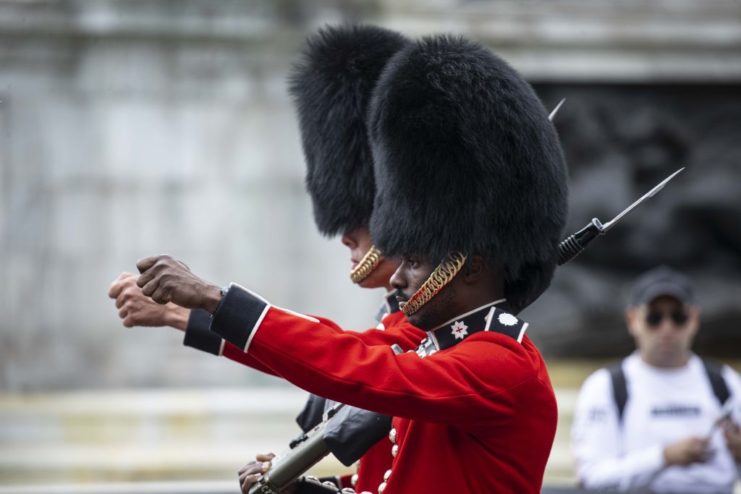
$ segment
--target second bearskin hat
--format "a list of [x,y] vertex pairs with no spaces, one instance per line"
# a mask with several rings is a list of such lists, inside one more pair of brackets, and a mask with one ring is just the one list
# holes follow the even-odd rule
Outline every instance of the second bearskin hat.
[[422,39],[398,52],[388,64],[375,89],[369,119],[369,130],[376,167],[377,195],[370,225],[375,244],[387,255],[422,255],[433,261],[440,261],[449,253],[458,251],[467,255],[482,255],[487,261],[504,269],[506,294],[511,311],[519,311],[536,298],[549,284],[556,266],[558,247],[567,214],[567,174],[557,134],[544,108],[530,85],[505,62],[480,45],[460,37],[439,35]]
[[307,170],[306,185],[312,200],[315,221],[320,231],[329,236],[348,231],[368,224],[373,206],[375,187],[372,156],[366,130],[367,113],[373,89],[385,65],[391,57],[410,41],[398,33],[377,26],[347,26],[327,27],[308,39],[304,49],[290,76],[290,91],[296,103]]

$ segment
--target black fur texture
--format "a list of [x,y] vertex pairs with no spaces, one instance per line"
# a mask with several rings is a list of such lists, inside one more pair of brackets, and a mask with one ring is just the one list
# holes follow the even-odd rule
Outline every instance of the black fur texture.
[[368,141],[366,123],[372,90],[388,60],[410,42],[400,34],[380,27],[348,25],[324,28],[307,40],[306,45],[289,78],[290,90],[296,104],[307,170],[305,182],[312,201],[315,221],[321,233],[328,236],[346,232],[368,224],[372,210],[375,191],[373,160]]
[[505,277],[505,294],[512,310],[519,311],[540,295],[550,283],[557,260],[557,250],[567,214],[567,173],[557,134],[534,90],[509,65],[482,46],[460,37],[440,35],[425,38],[405,48],[391,59],[376,86],[369,115],[370,138],[376,166],[377,195],[370,227],[376,245],[387,255],[420,255],[436,262],[452,251],[482,256],[494,266],[502,266]]

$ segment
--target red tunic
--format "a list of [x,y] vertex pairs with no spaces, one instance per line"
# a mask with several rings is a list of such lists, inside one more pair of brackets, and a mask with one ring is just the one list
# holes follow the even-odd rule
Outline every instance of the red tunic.
[[384,494],[439,493],[539,493],[546,463],[555,434],[557,415],[555,398],[543,359],[528,337],[518,340],[505,334],[489,331],[472,334],[459,344],[424,357],[415,352],[396,354],[387,346],[372,343],[375,337],[366,333],[344,332],[332,323],[271,306],[258,296],[233,285],[224,302],[231,308],[215,315],[212,329],[294,384],[320,396],[392,416],[397,447]]

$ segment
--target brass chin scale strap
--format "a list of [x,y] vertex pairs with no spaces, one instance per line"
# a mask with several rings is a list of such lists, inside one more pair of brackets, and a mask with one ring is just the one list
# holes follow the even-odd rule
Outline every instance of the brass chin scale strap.
[[382,259],[381,252],[373,245],[364,256],[355,268],[350,273],[351,280],[356,284],[361,282],[367,278],[379,265]]
[[400,304],[400,308],[406,316],[412,315],[428,302],[444,288],[447,284],[451,282],[463,266],[466,260],[466,256],[459,252],[449,254],[444,261],[439,264],[424,283],[410,298],[406,303]]

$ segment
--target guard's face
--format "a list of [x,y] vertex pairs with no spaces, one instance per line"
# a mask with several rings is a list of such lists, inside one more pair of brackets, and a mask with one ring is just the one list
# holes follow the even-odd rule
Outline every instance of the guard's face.
[[[455,301],[455,279],[416,312],[408,317],[409,322],[420,329],[429,330],[445,322],[459,313]],[[391,287],[397,291],[397,297],[400,302],[406,302],[426,281],[437,265],[418,257],[410,256],[402,258],[400,265],[391,278]]]
[[685,305],[675,298],[667,296],[663,296],[655,299],[648,304],[628,309],[626,313],[626,319],[630,334],[634,337],[639,351],[645,360],[650,364],[662,367],[670,367],[683,365],[687,358],[695,335],[699,327],[699,309],[694,306]]
[[[350,249],[351,269],[354,269],[373,245],[373,241],[368,227],[360,227],[344,234],[341,239],[342,243]],[[390,278],[398,266],[398,261],[383,257],[381,261],[378,265],[368,277],[358,284],[363,288],[388,288]]]

